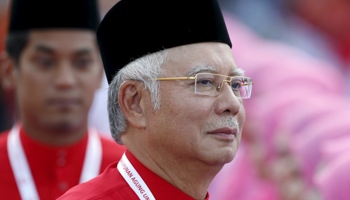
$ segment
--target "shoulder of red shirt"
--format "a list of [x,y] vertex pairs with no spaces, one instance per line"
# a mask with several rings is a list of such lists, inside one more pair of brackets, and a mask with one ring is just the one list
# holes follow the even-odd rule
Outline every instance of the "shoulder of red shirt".
[[[118,161],[108,166],[104,172],[100,175],[89,181],[76,186],[72,188],[57,200],[83,199],[85,200],[87,199],[91,200],[104,199],[109,199],[112,195],[113,198],[120,197],[117,199],[126,199],[130,200],[134,199],[137,200],[138,198],[134,192],[130,190],[129,185],[125,181],[118,171],[117,167]],[[130,197],[135,197],[131,199]]]

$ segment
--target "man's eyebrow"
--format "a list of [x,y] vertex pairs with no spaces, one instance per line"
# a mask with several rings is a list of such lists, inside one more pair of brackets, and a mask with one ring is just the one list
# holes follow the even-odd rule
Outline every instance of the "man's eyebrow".
[[192,77],[199,73],[205,72],[214,73],[214,74],[217,73],[217,69],[214,68],[214,67],[206,65],[207,66],[195,66],[191,68],[188,72],[187,77]]
[[[41,52],[52,54],[56,53],[54,52],[56,51],[52,48],[44,45],[39,45],[35,47],[35,50]],[[82,48],[84,49],[80,49],[74,52],[74,55],[78,56],[87,55],[85,54],[89,54],[93,51],[89,48]]]
[[230,76],[244,76],[245,74],[243,69],[239,68],[235,68],[229,75]]
[[36,51],[43,52],[51,54],[54,54],[55,52],[53,48],[47,46],[41,45],[37,45],[35,48]]
[[[195,66],[191,68],[188,72],[187,78],[188,77],[192,77],[199,73],[206,72],[217,74],[218,73],[216,68],[206,65],[208,66]],[[235,68],[234,70],[230,72],[229,76],[244,76],[244,70],[240,68]]]
[[83,48],[85,49],[80,49],[76,51],[75,51],[74,55],[79,56],[81,56],[86,55],[91,53],[93,51],[89,48]]

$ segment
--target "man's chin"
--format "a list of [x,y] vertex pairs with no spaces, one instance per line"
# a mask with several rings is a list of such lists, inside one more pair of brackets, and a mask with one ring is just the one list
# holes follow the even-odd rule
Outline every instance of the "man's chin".
[[223,155],[222,155],[221,159],[222,157],[222,163],[225,164],[230,163],[234,158],[236,154],[236,152],[232,153],[232,152],[228,153],[227,153]]
[[227,151],[223,151],[217,152],[207,156],[206,160],[207,164],[212,165],[224,165],[231,162],[234,158],[236,154],[236,152],[229,151],[225,150]]

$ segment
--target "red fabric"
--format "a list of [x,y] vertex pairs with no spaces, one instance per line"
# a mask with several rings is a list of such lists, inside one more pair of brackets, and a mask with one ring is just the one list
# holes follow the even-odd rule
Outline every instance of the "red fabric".
[[[70,190],[64,195],[57,200],[71,200],[71,199],[88,200],[140,200],[131,188],[118,171],[117,166],[118,162],[115,162],[108,167],[101,175],[85,183],[79,185],[75,187]],[[147,185],[155,198],[161,200],[194,200],[194,199],[181,191],[152,172],[143,165],[128,151],[126,151],[126,156]],[[210,199],[209,198],[209,194],[207,194],[206,200]]]
[[[84,136],[79,142],[71,146],[59,147],[52,147],[38,142],[30,138],[22,128],[20,131],[20,138],[36,185],[40,199],[48,200],[57,198],[66,192],[70,188],[78,184],[79,182],[86,150],[88,135]],[[1,199],[10,199],[12,200],[21,199],[19,193],[9,161],[7,149],[7,140],[9,131],[7,131],[0,135],[0,189]],[[100,174],[111,163],[120,159],[126,147],[119,145],[115,142],[107,139],[101,138],[102,150],[103,153]]]

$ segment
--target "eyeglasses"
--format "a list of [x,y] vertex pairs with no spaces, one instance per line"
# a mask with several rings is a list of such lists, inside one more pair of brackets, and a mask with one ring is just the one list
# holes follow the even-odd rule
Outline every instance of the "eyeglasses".
[[152,80],[157,80],[161,81],[172,80],[195,80],[195,93],[200,95],[215,96],[219,95],[222,89],[224,81],[231,85],[232,90],[236,97],[243,99],[249,99],[251,95],[252,87],[253,83],[252,79],[248,77],[238,76],[227,76],[218,74],[206,73],[199,73],[194,77],[177,77],[165,78],[149,79]]

